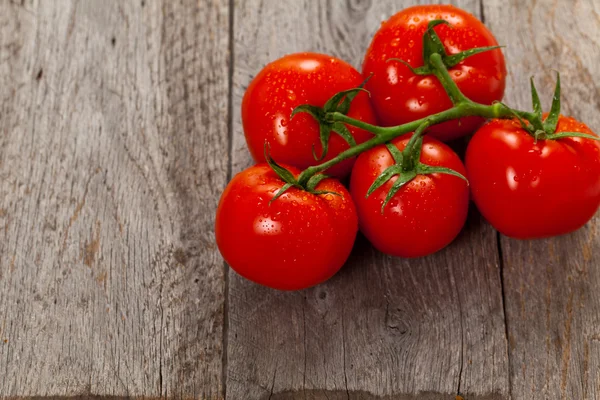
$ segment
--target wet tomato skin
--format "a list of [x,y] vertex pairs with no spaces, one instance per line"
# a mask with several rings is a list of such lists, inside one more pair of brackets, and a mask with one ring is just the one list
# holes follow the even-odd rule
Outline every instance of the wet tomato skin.
[[[349,193],[340,182],[334,179],[325,179],[317,186],[317,190],[337,192],[340,196],[330,194],[314,195],[295,188],[290,189],[269,205],[270,200],[285,183],[265,164],[258,164],[237,174],[223,192],[217,210],[215,232],[217,245],[226,262],[240,275],[259,284],[282,290],[297,290],[311,287],[328,279],[340,269],[350,254],[357,232],[357,219],[355,207]],[[284,166],[297,176],[300,171],[293,167]]]
[[[242,122],[248,147],[254,159],[258,162],[264,162],[264,145],[266,140],[270,145],[272,157],[277,161],[302,169],[320,163],[313,158],[313,144],[316,153],[320,157],[322,150],[319,138],[319,126],[310,114],[300,113],[290,119],[291,112],[296,107],[303,104],[322,106],[335,94],[341,91],[358,87],[363,81],[362,75],[349,64],[332,56],[315,53],[295,53],[276,60],[265,66],[250,83],[242,101]],[[367,93],[360,93],[354,98],[347,116],[372,124],[377,124]],[[327,161],[348,148],[348,144],[337,133],[332,133],[329,140],[329,147],[327,155],[322,161]],[[355,159],[349,159],[334,166],[327,171],[328,175],[340,178],[348,175]],[[347,126],[356,142],[361,143],[372,137],[370,133],[361,129]]]
[[[387,126],[398,125],[425,117],[451,108],[452,104],[448,96],[436,77],[432,75],[420,76],[413,74],[408,67],[398,61],[388,60],[392,58],[402,59],[415,68],[423,65],[423,52],[422,38],[431,20],[444,19],[453,26],[440,25],[435,28],[449,55],[455,54],[476,47],[494,46],[499,44],[488,29],[470,13],[450,5],[421,5],[407,8],[394,15],[382,25],[375,35],[366,54],[363,64],[363,76],[373,75],[365,87],[372,93],[371,100],[380,123]],[[497,49],[469,57],[457,65],[449,69],[449,73],[464,95],[474,101],[486,104],[501,100],[504,95],[506,71],[505,61],[501,51]],[[477,117],[467,117],[443,123],[430,128],[429,133],[439,140],[448,141],[472,133],[483,123],[484,119]]]
[[[379,146],[361,154],[356,161],[351,177],[350,191],[355,202],[359,219],[360,230],[379,251],[391,255],[403,257],[417,257],[429,255],[447,246],[458,234],[466,221],[469,199],[469,191],[466,182],[461,178],[444,174],[419,175],[398,191],[381,213],[381,206],[397,177],[392,178],[366,198],[366,193],[376,178],[388,167],[395,163],[386,146]],[[443,142],[425,136],[420,161],[428,165],[448,167],[466,176],[465,168],[457,155]],[[411,135],[405,135],[391,141],[399,149],[403,151]]]
[[[557,140],[535,140],[515,120],[492,120],[477,131],[468,146],[466,154],[466,163],[473,199],[481,213],[498,231],[507,236],[520,239],[530,239],[548,237],[568,233],[581,227],[593,217],[600,204],[600,142],[574,136]],[[573,118],[560,116],[556,132],[578,132],[594,134],[589,128]]]

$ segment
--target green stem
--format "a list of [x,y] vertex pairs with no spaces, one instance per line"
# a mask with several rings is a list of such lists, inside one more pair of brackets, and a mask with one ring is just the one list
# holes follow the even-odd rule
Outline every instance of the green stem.
[[419,139],[424,133],[427,128],[432,125],[431,119],[426,119],[415,131],[413,135],[410,139],[405,148],[403,152],[402,167],[404,171],[408,171],[414,169],[415,166],[420,160],[413,159],[414,149],[416,143],[420,143]]
[[[447,121],[469,116],[477,116],[487,118],[510,118],[514,116],[510,110],[500,103],[495,103],[491,105],[486,105],[473,102],[468,99],[468,102],[460,103],[452,108],[430,116],[401,125],[390,127],[380,127],[368,124],[352,118],[338,112],[330,113],[329,118],[333,121],[339,121],[371,132],[376,135],[371,139],[356,146],[352,147],[333,158],[321,164],[309,167],[302,172],[298,179],[300,184],[303,185],[315,174],[322,172],[344,160],[354,157],[369,149],[385,143],[397,137],[407,133],[415,131],[425,124],[428,126],[435,125]],[[525,119],[532,113],[519,112]]]
[[471,101],[464,96],[450,75],[442,59],[441,55],[437,53],[433,53],[429,58],[430,62],[433,67],[433,72],[440,82],[444,88],[451,100],[453,104],[466,103]]
[[338,112],[335,112],[329,115],[332,117],[331,122],[341,122],[346,123],[349,125],[354,126],[372,133],[375,135],[380,135],[384,134],[389,131],[394,129],[396,127],[383,127],[374,125],[358,120],[352,118],[342,113]]

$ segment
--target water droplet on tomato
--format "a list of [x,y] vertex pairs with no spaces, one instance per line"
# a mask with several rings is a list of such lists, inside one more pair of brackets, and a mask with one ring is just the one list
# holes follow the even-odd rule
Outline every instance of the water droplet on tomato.
[[296,100],[296,95],[292,90],[288,89],[287,92],[287,96],[290,101],[292,101]]
[[398,47],[400,43],[401,39],[399,38],[395,38],[391,40],[390,45],[390,46],[394,47]]
[[408,44],[409,48],[412,48],[413,47],[415,43],[414,44],[414,40],[410,40]]
[[413,18],[414,23],[415,22],[419,22],[420,20],[420,18],[416,16],[414,17]]

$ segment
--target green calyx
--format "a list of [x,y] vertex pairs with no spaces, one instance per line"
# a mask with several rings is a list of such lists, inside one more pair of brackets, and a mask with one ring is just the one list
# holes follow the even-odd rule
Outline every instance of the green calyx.
[[489,46],[470,49],[453,55],[448,55],[441,40],[435,31],[433,27],[443,24],[453,27],[451,24],[444,20],[433,20],[429,22],[428,27],[423,37],[423,67],[414,68],[404,60],[392,58],[387,61],[393,60],[401,62],[409,68],[415,75],[431,75],[438,69],[430,62],[432,54],[439,54],[446,68],[450,68],[455,66],[466,59],[474,55],[504,47],[505,46]]
[[557,127],[561,109],[561,94],[560,75],[557,71],[557,78],[551,108],[545,120],[543,118],[542,107],[540,99],[532,76],[530,79],[532,97],[533,113],[528,114],[529,117],[527,121],[523,120],[520,116],[515,113],[513,114],[519,121],[523,129],[533,136],[536,142],[539,140],[555,140],[570,137],[582,137],[594,140],[600,140],[600,138],[589,134],[578,132],[557,132]]
[[270,156],[269,149],[270,148],[267,142],[265,142],[264,149],[264,154],[266,162],[285,184],[273,197],[269,202],[269,205],[283,194],[289,189],[293,187],[303,190],[315,195],[328,194],[339,195],[338,193],[329,191],[322,191],[316,190],[316,187],[320,182],[328,177],[327,175],[319,173],[312,176],[305,182],[301,182],[295,178],[292,172],[291,172],[282,166],[276,163],[274,159]]
[[328,119],[328,115],[332,113],[337,112],[347,115],[350,108],[351,103],[358,93],[365,92],[370,95],[368,91],[363,88],[370,77],[368,77],[359,87],[343,91],[338,93],[333,96],[321,107],[306,104],[296,107],[292,112],[291,119],[298,113],[308,113],[316,120],[319,125],[320,132],[319,136],[322,149],[320,156],[317,156],[313,146],[313,156],[316,161],[321,161],[327,155],[329,140],[332,132],[336,133],[344,139],[350,147],[357,146],[354,138],[344,123]]
[[411,138],[404,150],[400,151],[396,146],[391,143],[386,143],[387,148],[395,162],[395,164],[385,169],[375,180],[368,190],[366,196],[367,197],[393,177],[397,175],[398,177],[387,194],[381,208],[381,213],[383,214],[385,207],[399,190],[419,175],[439,173],[452,175],[463,179],[468,182],[467,178],[458,172],[449,168],[434,166],[423,164],[420,160],[421,151],[423,143],[423,132],[429,124],[425,123],[419,128]]

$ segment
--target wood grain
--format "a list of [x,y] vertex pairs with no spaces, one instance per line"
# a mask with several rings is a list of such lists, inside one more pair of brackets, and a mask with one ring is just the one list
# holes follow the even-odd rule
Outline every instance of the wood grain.
[[[504,278],[510,361],[510,374],[513,399],[600,399],[600,255],[599,214],[593,221],[577,232],[561,237],[535,241],[518,241],[503,237],[501,242],[504,268]],[[600,3],[596,1],[515,1],[505,3],[485,2],[484,12],[488,23],[500,42],[507,44],[506,53],[510,72],[506,97],[509,104],[530,110],[529,77],[534,75],[545,106],[549,108],[555,80],[555,70],[560,71],[563,94],[563,113],[584,121],[597,133],[600,129],[600,86],[597,79],[600,74]]]
[[213,221],[218,194],[226,182],[228,165],[227,109],[229,20],[228,2],[162,1],[54,1],[1,1],[0,6],[0,227],[0,396],[149,396],[215,398],[222,397],[222,339],[224,284],[223,265],[214,244]]
[[[405,400],[452,399],[459,393],[467,400],[516,399],[600,399],[600,216],[576,233],[553,239],[523,242],[501,237],[472,209],[466,229],[450,247],[433,256],[417,260],[401,260],[379,254],[361,236],[345,268],[328,283],[302,292],[286,293],[261,288],[226,270],[214,244],[213,221],[218,198],[229,176],[252,164],[241,130],[240,103],[245,87],[264,64],[287,53],[308,50],[331,53],[360,67],[366,47],[381,21],[405,6],[428,1],[390,0],[181,0],[83,1],[0,0],[0,343],[0,398],[124,400],[131,397],[217,399],[366,399]],[[600,72],[600,2],[587,0],[511,1],[456,0],[456,4],[483,18],[505,48],[510,73],[506,101],[522,108],[529,108],[528,77],[535,73],[539,91],[549,100],[554,82],[553,68],[562,71],[564,110],[600,130],[600,87],[595,81]]]
[[[434,256],[416,260],[396,259],[378,254],[363,238],[359,239],[349,262],[338,275],[324,285],[297,293],[283,293],[259,287],[230,272],[227,393],[229,398],[276,399],[414,399],[452,398],[459,392],[470,399],[505,399],[508,393],[508,366],[496,234],[474,211],[465,230],[450,247]],[[245,87],[264,64],[288,53],[307,50],[330,53],[359,66],[370,39],[382,20],[410,3],[399,1],[358,1],[338,2],[237,0],[234,17],[233,138],[232,164],[234,173],[250,165],[251,159],[245,147],[240,118],[240,103]],[[459,5],[478,15],[481,6],[477,1],[461,1]]]

